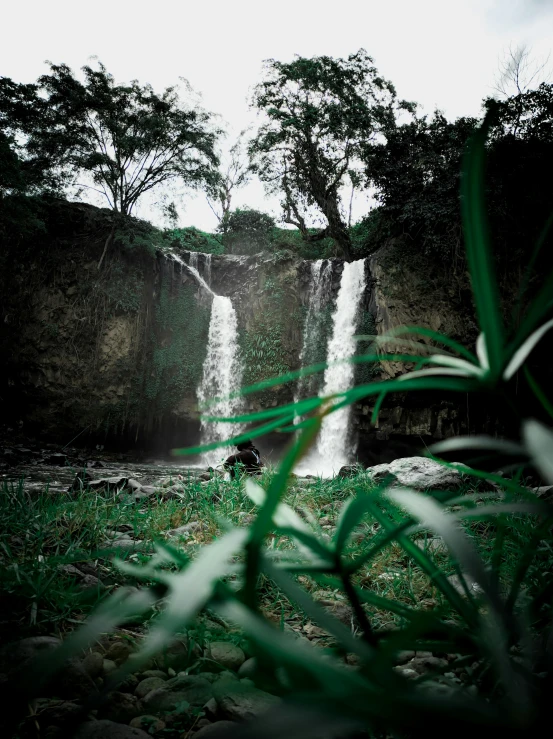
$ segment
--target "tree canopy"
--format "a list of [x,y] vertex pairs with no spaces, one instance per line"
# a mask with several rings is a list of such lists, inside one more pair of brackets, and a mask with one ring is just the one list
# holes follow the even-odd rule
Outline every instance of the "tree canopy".
[[83,67],[84,82],[80,81],[68,66],[50,64],[50,74],[42,75],[35,85],[19,85],[5,78],[0,81],[0,110],[4,130],[22,136],[27,162],[42,162],[43,170],[57,174],[57,184],[73,183],[77,186],[94,189],[103,195],[112,209],[124,215],[130,214],[141,196],[162,184],[178,179],[187,186],[196,187],[214,180],[217,162],[214,147],[219,131],[213,127],[210,114],[198,108],[184,105],[175,86],[158,95],[150,85],[140,85],[136,80],[127,85],[119,85],[101,63],[96,70],[89,66]]
[[[347,259],[352,257],[351,243],[341,202],[340,189],[348,179],[354,186],[362,183],[363,173],[359,165],[359,156],[367,142],[375,139],[391,125],[400,109],[414,111],[414,105],[398,101],[393,84],[379,75],[371,57],[362,49],[344,60],[325,56],[309,58],[298,57],[289,64],[271,60],[265,63],[265,79],[257,87],[254,94],[254,105],[265,114],[266,121],[262,124],[250,148],[255,170],[271,191],[281,193],[284,221],[297,226],[306,240],[322,239],[329,234],[335,239]],[[307,212],[313,206],[328,224],[314,233],[307,227]]]

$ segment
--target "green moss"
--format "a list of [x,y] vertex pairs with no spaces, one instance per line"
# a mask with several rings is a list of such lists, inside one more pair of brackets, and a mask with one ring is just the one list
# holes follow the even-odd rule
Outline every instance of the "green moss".
[[163,284],[156,309],[155,325],[151,340],[151,366],[145,370],[144,389],[146,398],[155,402],[156,410],[161,411],[167,410],[186,394],[194,392],[200,381],[207,343],[210,313],[209,308],[197,304],[195,288],[187,285],[182,286],[172,295],[168,286]]
[[[263,289],[264,309],[262,315],[256,316],[246,331],[242,332],[240,339],[241,359],[244,369],[243,384],[247,386],[288,372],[292,369],[292,354],[285,339],[286,330],[296,314],[290,312],[290,302],[288,294],[281,282],[273,278],[267,278]],[[262,404],[267,405],[274,397],[274,392],[266,391],[258,396]]]

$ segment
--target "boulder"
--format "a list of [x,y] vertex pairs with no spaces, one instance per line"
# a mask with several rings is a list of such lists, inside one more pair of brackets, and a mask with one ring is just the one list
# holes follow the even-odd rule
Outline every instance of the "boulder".
[[238,678],[254,678],[257,670],[257,659],[254,657],[248,659],[242,664],[238,670]]
[[458,469],[452,469],[444,466],[433,460],[422,457],[399,458],[388,464],[377,465],[367,469],[366,473],[374,483],[379,483],[390,476],[393,484],[414,488],[418,490],[454,490],[462,486],[467,479],[462,473],[464,465],[458,464]]
[[120,665],[127,660],[132,652],[132,649],[130,645],[121,641],[114,641],[109,647],[104,657],[109,660],[113,660],[118,665]]
[[127,723],[132,719],[142,713],[142,707],[138,697],[128,693],[115,691],[110,693],[108,699],[105,704],[101,706],[99,714],[100,718],[104,718],[113,721],[123,723]]
[[350,465],[342,466],[339,471],[337,476],[341,478],[352,478],[364,472],[364,468],[359,464]]
[[73,739],[150,739],[150,735],[141,729],[118,723],[108,720],[97,720],[93,721],[88,721],[82,724],[73,735]]
[[264,691],[246,686],[239,682],[224,682],[216,692],[215,697],[220,711],[223,716],[231,721],[246,721],[260,716],[281,702],[281,699]]
[[208,647],[206,651],[206,656],[226,669],[237,671],[246,659],[243,650],[230,642],[212,642]]
[[139,698],[143,698],[149,693],[154,690],[164,686],[166,681],[165,679],[158,677],[149,677],[139,682],[134,692]]
[[104,660],[101,654],[93,651],[85,656],[82,661],[82,665],[85,672],[93,679],[101,675],[103,671],[103,664]]

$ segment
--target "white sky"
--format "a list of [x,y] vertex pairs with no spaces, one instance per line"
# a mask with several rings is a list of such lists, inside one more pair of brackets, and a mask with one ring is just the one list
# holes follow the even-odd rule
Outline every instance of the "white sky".
[[[257,0],[165,1],[94,0],[85,4],[67,0],[26,0],[3,8],[0,50],[0,74],[21,82],[31,82],[47,70],[43,61],[65,62],[76,71],[96,55],[119,82],[137,79],[159,91],[185,77],[202,96],[204,108],[220,114],[228,130],[235,134],[256,119],[248,109],[248,96],[261,75],[262,60],[270,58],[288,62],[296,53],[302,56],[327,55],[343,58],[363,47],[373,58],[380,73],[394,83],[400,97],[418,102],[426,113],[438,107],[449,117],[479,114],[482,98],[491,94],[501,56],[510,45],[530,44],[537,57],[549,54],[553,38],[553,0],[342,0],[330,3],[323,0],[279,0],[273,4]],[[185,198],[181,225],[194,225],[205,230],[213,230],[217,223],[202,195]],[[248,205],[278,215],[278,201],[265,198],[261,184],[253,183],[236,194],[232,206]],[[136,214],[156,219],[149,208]],[[358,202],[356,211],[362,215],[363,205]]]

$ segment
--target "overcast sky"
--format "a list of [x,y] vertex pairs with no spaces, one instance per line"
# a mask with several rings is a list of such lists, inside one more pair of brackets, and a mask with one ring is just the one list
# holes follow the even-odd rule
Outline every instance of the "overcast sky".
[[[482,98],[491,94],[500,58],[509,45],[529,44],[538,58],[550,52],[553,36],[553,0],[342,0],[330,3],[323,0],[280,0],[274,3],[252,0],[170,1],[96,0],[84,3],[66,0],[29,0],[3,7],[0,49],[0,74],[21,82],[30,82],[46,71],[44,60],[68,63],[75,71],[96,55],[120,83],[136,78],[159,91],[185,77],[202,96],[204,107],[221,115],[229,131],[236,133],[256,119],[247,107],[251,89],[260,78],[263,59],[272,58],[288,62],[296,53],[302,56],[327,55],[343,58],[363,47],[373,58],[380,73],[395,84],[399,97],[419,102],[426,113],[438,107],[450,118],[462,115],[479,115]],[[202,195],[185,199],[181,223],[213,231],[217,223]],[[261,185],[254,183],[235,195],[234,206],[247,205],[278,214],[278,202],[265,199]]]

